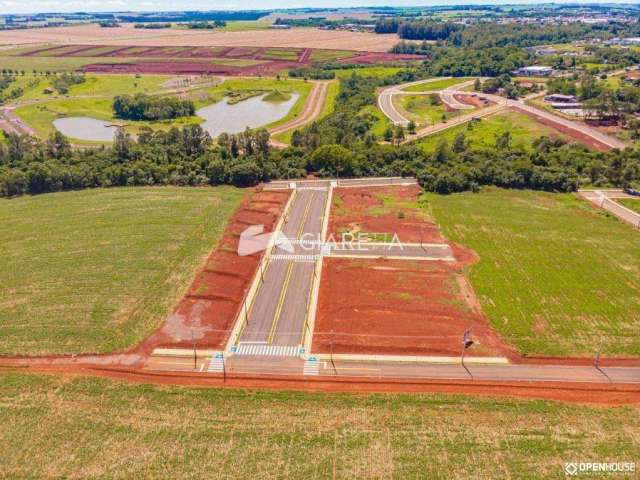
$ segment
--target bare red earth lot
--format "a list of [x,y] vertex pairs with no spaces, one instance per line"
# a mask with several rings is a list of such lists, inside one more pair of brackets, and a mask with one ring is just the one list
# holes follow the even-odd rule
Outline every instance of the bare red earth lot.
[[[467,353],[471,356],[502,356],[515,357],[516,353],[502,342],[491,328],[481,311],[472,289],[464,274],[464,267],[476,259],[475,253],[452,244],[455,262],[375,259],[342,259],[328,258],[324,259],[312,348],[313,353],[342,353],[411,355],[460,356],[463,332],[471,327],[475,344]],[[396,233],[402,242],[447,243],[436,224],[429,220],[417,203],[421,191],[419,186],[400,187],[399,186],[335,189],[329,231],[338,239],[343,231],[375,233]]]
[[290,193],[289,191],[271,192],[253,192],[235,213],[228,224],[217,248],[213,251],[203,268],[197,275],[188,291],[173,313],[157,331],[148,338],[136,349],[136,353],[149,355],[156,347],[192,347],[192,332],[198,348],[222,348],[227,341],[235,320],[260,260],[261,254],[241,257],[236,253],[240,234],[250,225],[263,224],[266,232],[272,231],[283,210]]
[[471,328],[475,345],[467,351],[470,356],[509,356],[513,354],[489,327],[486,319],[475,307],[472,293],[462,270],[463,265],[439,261],[418,261],[371,259],[328,259],[324,261],[320,290],[318,312],[315,324],[312,353],[343,353],[413,355],[460,356],[464,330]]
[[329,232],[336,240],[340,240],[343,233],[347,232],[358,233],[385,233],[396,234],[402,243],[441,243],[445,242],[436,224],[428,221],[422,211],[412,208],[406,208],[417,201],[422,189],[418,186],[391,186],[335,189],[329,224]]

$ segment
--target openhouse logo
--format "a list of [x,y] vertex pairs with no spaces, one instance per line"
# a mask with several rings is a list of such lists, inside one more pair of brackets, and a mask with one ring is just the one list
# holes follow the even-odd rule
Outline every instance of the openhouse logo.
[[566,476],[593,475],[601,476],[602,475],[634,475],[636,472],[636,466],[635,462],[568,462],[564,464],[564,469]]

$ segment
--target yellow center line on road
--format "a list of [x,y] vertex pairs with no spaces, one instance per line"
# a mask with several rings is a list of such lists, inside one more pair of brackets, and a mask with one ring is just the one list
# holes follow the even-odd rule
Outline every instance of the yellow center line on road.
[[[236,345],[238,345],[241,337],[249,322],[249,319],[252,313],[259,291],[262,287],[263,283],[262,284],[262,280],[252,298],[248,307],[244,324],[243,324],[237,337]],[[267,258],[263,273],[266,274],[271,263],[271,260]],[[260,263],[257,267],[260,268]]]
[[[270,345],[273,341],[282,311],[286,295],[291,278],[294,264],[294,262],[290,260],[287,270],[282,289],[279,297],[274,316],[267,340]],[[296,235],[297,240],[302,234],[310,209],[315,193],[314,191],[310,196],[308,203],[306,204],[302,219]]]

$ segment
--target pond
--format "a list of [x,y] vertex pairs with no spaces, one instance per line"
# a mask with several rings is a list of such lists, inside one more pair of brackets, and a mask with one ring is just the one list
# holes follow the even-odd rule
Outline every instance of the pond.
[[117,126],[114,125],[113,122],[95,119],[88,117],[66,117],[54,120],[53,124],[56,129],[66,136],[76,139],[87,141],[100,141],[107,142],[112,141],[117,130]]
[[[287,115],[300,96],[296,93],[292,93],[291,98],[283,102],[275,103],[262,100],[267,94],[250,98],[234,104],[227,104],[228,98],[226,97],[221,101],[198,110],[195,114],[205,121],[200,125],[214,138],[224,132],[231,133],[238,133],[244,131],[246,127],[255,128],[263,126],[279,120]],[[56,129],[68,137],[85,141],[98,141],[107,142],[112,141],[118,127],[111,122],[88,117],[66,117],[54,120],[53,124]]]
[[279,120],[287,115],[300,96],[296,93],[292,93],[290,99],[284,102],[274,103],[263,101],[266,94],[248,99],[232,105],[227,103],[227,97],[215,104],[200,109],[195,113],[206,121],[200,125],[214,138],[224,132],[232,134],[244,131],[246,127],[255,128],[263,126]]

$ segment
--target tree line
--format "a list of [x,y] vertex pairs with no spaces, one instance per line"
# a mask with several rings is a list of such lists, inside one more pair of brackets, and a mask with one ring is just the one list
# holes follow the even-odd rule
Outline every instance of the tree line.
[[195,106],[192,100],[184,100],[174,97],[157,97],[139,93],[132,96],[128,95],[115,96],[113,103],[113,109],[117,118],[138,121],[151,121],[171,119],[195,115]]
[[426,149],[418,144],[395,145],[380,142],[373,130],[378,119],[366,110],[376,102],[376,89],[386,85],[406,82],[416,78],[416,71],[406,70],[385,78],[353,75],[341,80],[341,89],[336,99],[333,113],[292,135],[292,146],[281,150],[270,148],[268,131],[264,130],[247,131],[233,135],[223,134],[214,141],[199,125],[189,125],[164,132],[142,128],[136,140],[120,129],[112,145],[90,149],[72,149],[68,140],[57,132],[45,141],[19,135],[7,134],[5,144],[0,144],[0,196],[10,196],[97,187],[140,185],[210,185],[227,184],[249,186],[275,178],[299,178],[311,173],[322,176],[416,176],[426,190],[444,193],[478,189],[485,184],[511,188],[529,188],[553,191],[572,191],[582,185],[611,186],[617,187],[637,184],[640,180],[640,152],[632,149],[592,152],[582,146],[542,137],[530,149],[513,146],[509,133],[499,134],[491,148],[472,147],[461,132],[452,143],[441,141],[434,148]]

